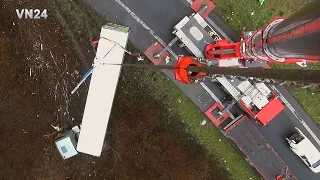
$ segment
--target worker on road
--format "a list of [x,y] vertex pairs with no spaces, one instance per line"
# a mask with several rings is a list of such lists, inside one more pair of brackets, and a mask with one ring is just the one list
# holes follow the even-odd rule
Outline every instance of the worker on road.
[[170,61],[172,59],[168,56],[166,56],[165,61],[167,65]]

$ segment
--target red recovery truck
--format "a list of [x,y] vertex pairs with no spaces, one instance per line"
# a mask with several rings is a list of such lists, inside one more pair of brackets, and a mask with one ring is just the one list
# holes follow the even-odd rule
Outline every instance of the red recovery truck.
[[[256,83],[252,83],[247,79],[243,79],[236,77],[228,78],[225,76],[217,76],[213,70],[210,71],[210,67],[224,67],[251,68],[246,66],[248,62],[258,62],[263,63],[267,62],[288,64],[291,63],[317,63],[320,59],[320,55],[319,50],[320,46],[319,42],[320,20],[317,5],[307,7],[288,19],[284,18],[274,18],[264,27],[256,31],[247,32],[243,33],[241,42],[229,42],[225,39],[214,40],[211,36],[204,33],[207,26],[206,22],[199,14],[206,12],[206,7],[211,7],[204,4],[199,12],[189,17],[186,17],[176,25],[174,33],[187,49],[187,50],[195,55],[195,57],[179,57],[176,63],[174,72],[176,79],[183,83],[187,84],[201,81],[206,78],[212,80],[221,84],[223,89],[234,98],[247,113],[261,124],[266,125],[278,114],[284,109],[282,103],[274,92],[266,85],[262,82]],[[210,73],[201,71],[201,67],[205,67]]]

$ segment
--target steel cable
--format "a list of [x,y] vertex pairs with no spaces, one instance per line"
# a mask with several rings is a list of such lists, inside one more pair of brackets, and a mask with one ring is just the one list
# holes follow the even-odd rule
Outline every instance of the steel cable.
[[[265,79],[270,79],[282,81],[289,81],[298,82],[313,83],[320,84],[320,70],[309,70],[287,69],[275,69],[253,68],[245,68],[223,67],[214,67],[216,66],[209,67],[205,67],[189,66],[187,70],[193,72],[204,72],[210,75],[224,75],[237,76],[251,78],[249,77]],[[152,68],[170,70],[174,70],[176,67],[169,65],[158,65],[136,64],[107,64],[110,65],[119,65],[125,67],[148,68]]]

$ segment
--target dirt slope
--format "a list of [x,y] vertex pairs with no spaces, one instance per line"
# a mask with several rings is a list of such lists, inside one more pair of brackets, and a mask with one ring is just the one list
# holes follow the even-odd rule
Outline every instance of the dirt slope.
[[[81,155],[65,161],[60,158],[53,144],[53,136],[46,138],[42,137],[55,131],[49,125],[55,121],[65,128],[69,128],[75,123],[80,123],[85,102],[88,85],[83,85],[76,95],[71,96],[70,92],[90,65],[94,55],[94,50],[90,45],[91,40],[98,37],[101,21],[84,7],[80,7],[77,2],[73,2],[61,0],[52,2],[36,0],[14,1],[5,0],[0,3],[0,103],[0,179],[147,179],[228,179],[228,173],[216,164],[213,157],[209,157],[199,145],[183,131],[183,126],[179,125],[179,119],[162,108],[162,102],[148,95],[148,85],[140,83],[139,76],[143,76],[143,70],[134,71],[124,67],[115,100],[106,142],[107,146],[101,157],[97,158]],[[19,20],[16,15],[15,8],[48,8],[48,20]],[[137,75],[132,80],[133,74]]]

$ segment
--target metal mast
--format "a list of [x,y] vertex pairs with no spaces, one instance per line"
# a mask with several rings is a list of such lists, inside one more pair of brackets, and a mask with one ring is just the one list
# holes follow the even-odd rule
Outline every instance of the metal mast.
[[310,61],[308,62],[320,61],[320,1],[316,0],[300,10],[299,12],[287,19],[283,18],[278,18],[272,19],[268,25],[261,29],[255,32],[248,38],[236,43],[228,43],[227,40],[220,40],[207,46],[205,53],[207,59],[239,58],[261,60],[282,63],[292,63],[299,62],[303,60]]

